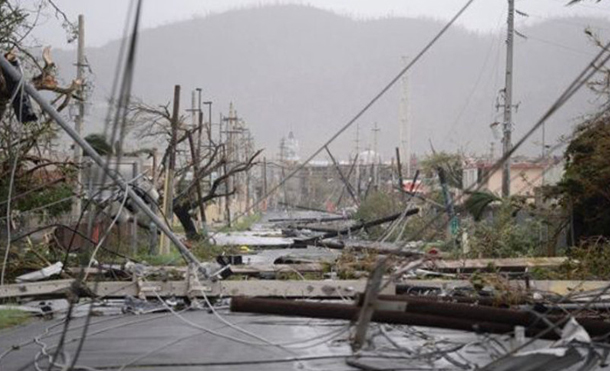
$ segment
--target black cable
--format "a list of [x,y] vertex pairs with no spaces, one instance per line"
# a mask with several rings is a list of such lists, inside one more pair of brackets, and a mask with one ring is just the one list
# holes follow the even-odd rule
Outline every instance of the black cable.
[[[135,55],[139,30],[139,24],[141,13],[142,0],[138,0],[135,12],[135,19],[133,27],[125,69],[125,73],[123,77],[123,83],[121,89],[121,95],[125,98],[120,100],[113,132],[114,133],[117,125],[120,126],[120,135],[116,165],[118,170],[120,164],[120,160],[122,153],[122,146],[125,132],[127,112],[130,98],[133,77],[133,73],[135,66]],[[73,369],[81,353],[86,337],[93,311],[93,303],[89,308],[85,321],[85,326],[83,327],[81,340],[79,342],[71,363],[68,369]],[[99,284],[100,276],[97,274],[95,282],[95,292]],[[120,123],[118,114],[122,107],[123,113]]]

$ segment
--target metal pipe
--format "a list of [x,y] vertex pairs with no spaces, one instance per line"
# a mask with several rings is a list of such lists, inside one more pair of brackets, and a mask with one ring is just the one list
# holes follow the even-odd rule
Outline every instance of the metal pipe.
[[[24,81],[24,89],[58,124],[83,150],[97,165],[104,169],[107,175],[122,188],[127,189],[128,195],[134,202],[152,221],[175,245],[184,257],[192,263],[196,263],[201,273],[207,277],[208,273],[196,258],[170,229],[127,184],[120,174],[110,171],[106,163],[100,155],[82,138],[78,134],[60,115],[50,103],[45,100],[39,92],[28,83]],[[20,72],[15,69],[6,59],[3,55],[0,55],[0,67],[13,78],[17,81],[20,81],[22,77]]]

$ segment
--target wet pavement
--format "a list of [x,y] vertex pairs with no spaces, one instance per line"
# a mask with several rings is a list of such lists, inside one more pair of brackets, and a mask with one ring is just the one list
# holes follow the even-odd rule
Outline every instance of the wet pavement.
[[[408,369],[415,370],[463,369],[460,365],[483,365],[490,361],[495,351],[499,356],[512,345],[508,337],[479,335],[457,331],[373,324],[368,333],[372,342],[359,358],[354,358],[348,341],[348,322],[344,321],[258,315],[236,314],[220,308],[219,313],[222,319],[206,310],[169,313],[92,317],[83,346],[76,364],[102,370],[132,369],[149,370],[358,370],[345,362],[355,362],[360,365],[368,365],[378,370]],[[35,359],[41,369],[47,369],[48,363],[42,351],[52,354],[60,338],[64,324],[63,320],[37,321],[26,326],[0,332],[0,370],[36,370]],[[72,320],[66,335],[66,352],[72,360],[83,335],[85,318]],[[443,350],[457,348],[448,358],[438,356]],[[537,342],[536,347],[546,346],[549,342]]]

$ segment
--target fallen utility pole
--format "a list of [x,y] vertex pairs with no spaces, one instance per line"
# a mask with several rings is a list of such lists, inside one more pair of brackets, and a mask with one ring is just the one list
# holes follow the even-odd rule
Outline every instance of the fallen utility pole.
[[297,209],[309,211],[314,211],[329,214],[339,215],[341,214],[329,212],[325,210],[307,206],[298,205],[287,203],[282,202],[278,202],[278,205],[292,208]]
[[[374,322],[459,330],[481,333],[506,334],[511,333],[514,329],[513,325],[492,321],[485,321],[478,319],[454,318],[451,312],[446,312],[442,315],[436,315],[425,313],[413,313],[409,311],[409,306],[404,303],[378,303],[371,319]],[[231,300],[231,312],[268,314],[329,319],[340,319],[352,321],[357,321],[361,308],[355,305],[271,299],[235,297]],[[532,337],[538,336],[542,339],[555,340],[560,338],[560,334],[536,327],[526,329],[525,336]],[[609,326],[600,321],[594,321],[602,326]]]
[[332,249],[343,249],[347,248],[356,251],[373,251],[381,255],[393,255],[406,257],[419,256],[424,254],[420,251],[408,249],[404,249],[400,246],[396,244],[385,242],[364,241],[356,240],[348,240],[330,239],[328,240],[323,240],[319,241],[319,245]]
[[309,218],[279,218],[269,219],[268,221],[272,223],[290,222],[299,223],[313,223],[320,222],[318,223],[328,222],[343,221],[347,219],[342,216],[336,216],[334,217]]
[[[399,218],[403,215],[403,211],[395,214],[371,221],[362,223],[358,225],[350,227],[340,230],[327,232],[322,236],[315,237],[310,240],[317,240],[330,238],[335,237],[342,235],[346,235],[358,230],[364,229],[380,225],[393,221]],[[414,215],[419,212],[419,208],[414,208],[407,211],[404,215],[406,217]]]
[[[477,320],[487,322],[496,322],[510,325],[511,326],[522,326],[527,328],[536,327],[542,330],[548,328],[549,322],[554,324],[563,325],[568,319],[564,316],[550,316],[543,313],[537,314],[533,312],[520,311],[507,309],[447,302],[441,302],[417,298],[412,296],[402,295],[380,295],[378,298],[381,307],[385,304],[396,303],[404,303],[405,311],[409,313],[427,314],[441,316],[445,316],[449,314],[453,318],[459,318],[469,320]],[[603,336],[610,333],[610,323],[588,318],[578,318],[579,324],[583,326],[591,336]],[[367,299],[361,297],[358,302],[363,302]]]
[[[30,83],[24,82],[23,86],[26,92],[39,104],[41,108],[51,116],[57,123],[83,150],[94,162],[104,170],[107,175],[123,189],[126,189],[128,196],[143,213],[147,215],[156,226],[173,242],[180,252],[188,261],[196,264],[203,275],[207,277],[209,273],[201,264],[197,259],[171,230],[156,214],[147,204],[144,200],[138,196],[121,175],[110,170],[105,160],[82,138],[78,134],[70,124],[66,122],[50,103],[45,100],[44,98]],[[3,55],[0,55],[0,67],[14,79],[21,82],[22,77],[21,73],[10,64]]]

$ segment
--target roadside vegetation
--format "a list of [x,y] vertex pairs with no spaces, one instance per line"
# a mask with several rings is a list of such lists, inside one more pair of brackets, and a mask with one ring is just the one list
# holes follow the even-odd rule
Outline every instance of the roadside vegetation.
[[26,323],[31,317],[28,313],[20,310],[8,309],[0,309],[0,330],[12,327]]

